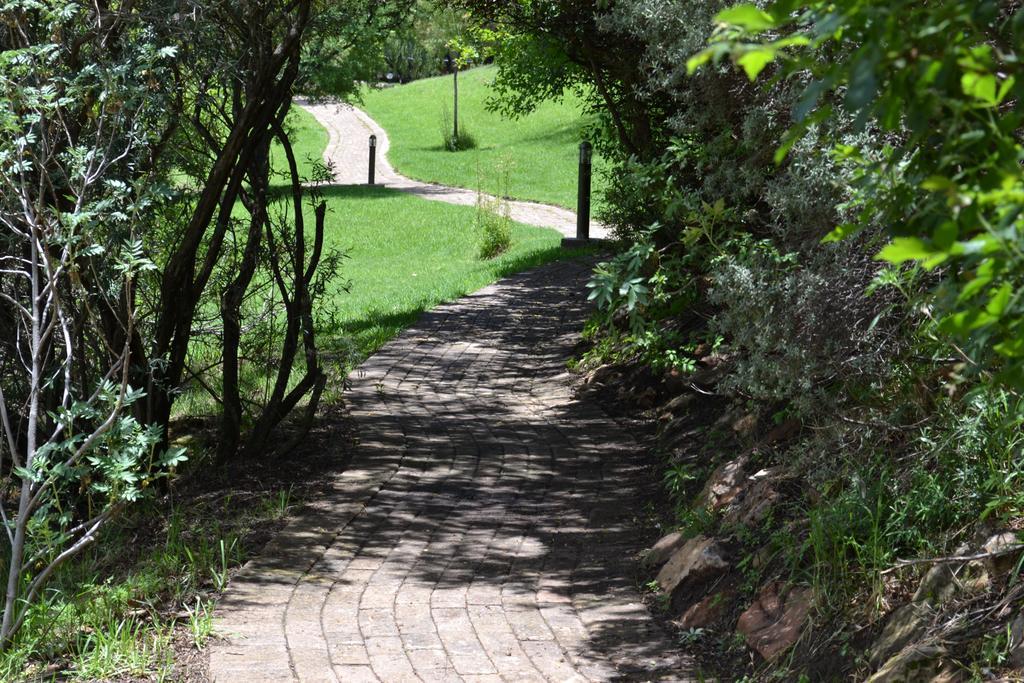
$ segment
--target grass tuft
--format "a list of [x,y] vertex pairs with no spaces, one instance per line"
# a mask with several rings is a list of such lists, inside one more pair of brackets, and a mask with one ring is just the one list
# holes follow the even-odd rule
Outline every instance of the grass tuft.
[[442,111],[440,125],[440,133],[442,141],[442,149],[451,152],[464,151],[478,148],[478,143],[476,138],[466,125],[464,121],[460,122],[458,134],[455,133],[453,119],[447,106],[443,106]]

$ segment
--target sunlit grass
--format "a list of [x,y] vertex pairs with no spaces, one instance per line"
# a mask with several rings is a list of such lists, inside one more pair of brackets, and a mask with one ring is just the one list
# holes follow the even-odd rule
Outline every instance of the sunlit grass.
[[[501,180],[493,169],[510,160],[509,194],[514,197],[576,208],[579,143],[583,140],[587,121],[581,100],[568,93],[562,102],[546,102],[530,115],[512,121],[486,109],[485,101],[492,92],[488,85],[496,73],[495,67],[481,67],[461,73],[459,77],[459,125],[471,133],[478,146],[473,149],[451,152],[444,149],[441,128],[444,109],[452,110],[452,76],[441,76],[381,90],[367,90],[364,95],[364,108],[387,132],[391,142],[389,160],[401,172],[416,179],[475,189],[479,186],[491,194],[501,190]],[[595,173],[594,188],[596,198],[602,186],[600,174]],[[599,158],[595,163],[595,172],[601,166]]]

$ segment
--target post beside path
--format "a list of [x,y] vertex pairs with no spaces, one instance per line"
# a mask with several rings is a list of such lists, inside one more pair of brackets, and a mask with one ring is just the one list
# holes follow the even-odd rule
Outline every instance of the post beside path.
[[592,163],[593,151],[591,143],[584,141],[579,146],[579,159],[576,236],[572,238],[563,238],[562,247],[575,248],[586,246],[595,242],[590,239],[590,231],[591,193],[592,185]]
[[375,183],[375,163],[377,140],[376,135],[371,135],[369,139],[369,157],[368,180],[368,185],[373,186]]

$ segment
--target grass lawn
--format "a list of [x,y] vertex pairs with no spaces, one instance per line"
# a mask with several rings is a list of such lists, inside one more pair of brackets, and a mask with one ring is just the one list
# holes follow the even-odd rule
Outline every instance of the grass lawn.
[[[468,294],[509,274],[566,256],[560,246],[561,235],[554,230],[513,223],[511,247],[495,259],[479,259],[481,237],[476,208],[429,201],[385,187],[328,187],[323,192],[328,205],[325,246],[345,253],[337,287],[322,304],[320,344],[329,357],[342,359],[343,365],[332,370],[342,375],[404,329],[424,311],[440,303]],[[305,176],[312,171],[312,161],[320,158],[328,140],[326,132],[307,111],[296,108],[288,116],[295,154]],[[208,394],[198,386],[184,392],[175,403],[176,415],[207,415],[218,409]],[[254,387],[265,386],[265,378],[253,367],[243,367],[243,374]],[[276,146],[272,159],[275,170],[285,168],[283,150]],[[204,379],[213,387],[220,385],[216,367]],[[307,227],[315,221],[307,201]],[[215,361],[220,351],[209,349],[210,361]],[[340,381],[328,391],[340,391]]]
[[377,187],[346,187],[328,189],[327,244],[345,251],[348,256],[342,267],[342,277],[349,282],[350,290],[334,294],[330,307],[339,322],[338,331],[354,340],[361,354],[366,356],[414,321],[421,312],[439,303],[470,293],[504,276],[564,256],[559,232],[514,223],[511,249],[492,260],[479,259],[480,237],[474,220],[476,208],[427,201],[398,191]]
[[[309,113],[297,106],[293,106],[286,118],[285,128],[289,135],[301,176],[308,179],[313,177],[314,164],[321,161],[329,140],[328,132]],[[283,148],[275,141],[271,150],[271,164],[277,173],[287,174],[288,169],[287,163]],[[277,184],[290,183],[290,179],[286,174],[276,179]]]
[[[336,328],[323,332],[351,337],[360,357],[366,357],[414,321],[419,314],[437,304],[467,294],[509,274],[565,256],[560,247],[561,236],[557,231],[514,223],[511,249],[492,260],[479,259],[480,236],[476,221],[476,208],[430,201],[381,187],[335,187],[324,190],[329,207],[326,224],[326,246],[346,252],[341,275],[350,290],[334,292],[328,307],[335,318]],[[295,108],[289,115],[295,154],[307,174],[312,168],[311,159],[320,159],[328,141],[327,133],[306,110]],[[280,163],[277,150],[274,158],[275,168]],[[306,224],[314,224],[310,211]]]
[[[486,191],[497,194],[503,191],[501,166],[509,166],[508,196],[553,204],[575,209],[578,166],[578,146],[583,138],[584,119],[580,100],[570,94],[560,103],[546,102],[533,114],[518,120],[509,120],[486,110],[484,104],[490,92],[489,84],[497,71],[488,65],[459,74],[459,129],[468,131],[477,140],[478,148],[451,153],[442,147],[442,111],[452,109],[452,76],[425,79],[396,87],[365,91],[363,107],[387,132],[391,142],[389,159],[395,168],[406,175],[421,180],[474,189],[481,187]],[[601,187],[598,159],[595,163],[594,194],[596,203]]]

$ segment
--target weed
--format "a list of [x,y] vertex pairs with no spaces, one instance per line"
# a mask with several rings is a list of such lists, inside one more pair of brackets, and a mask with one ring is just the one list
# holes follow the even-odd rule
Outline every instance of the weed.
[[476,228],[481,240],[479,255],[483,259],[492,259],[508,250],[512,242],[512,224],[510,203],[502,197],[507,196],[511,163],[508,159],[504,159],[496,169],[502,179],[500,196],[491,198],[485,195],[482,189],[484,184],[482,175],[478,182],[476,224]]
[[685,463],[677,462],[669,464],[663,476],[663,483],[667,491],[675,502],[679,504],[686,492],[689,484],[697,479],[690,466]]
[[292,499],[294,488],[294,484],[286,489],[279,490],[277,494],[267,499],[265,503],[266,506],[265,511],[269,519],[280,520],[286,516],[292,503]]
[[452,116],[446,104],[442,109],[440,128],[442,139],[442,148],[447,151],[452,152],[462,151],[474,149],[478,146],[475,136],[467,128],[464,122],[460,121],[459,129],[457,135],[455,131]]
[[681,646],[687,646],[695,644],[701,641],[706,634],[706,630],[702,628],[692,628],[685,631],[680,632],[678,636],[678,641]]
[[205,603],[197,595],[194,607],[187,607],[188,619],[188,627],[194,644],[197,649],[202,648],[208,640],[212,633],[212,610],[209,604]]
[[161,677],[166,676],[171,667],[168,630],[160,624],[149,624],[135,617],[116,618],[112,613],[105,622],[92,627],[84,627],[85,634],[73,662],[73,669],[78,677],[92,680],[122,677],[139,677],[155,674]]
[[228,560],[233,560],[237,554],[237,538],[232,538],[229,545],[226,545],[224,539],[220,539],[219,544],[219,565],[211,570],[214,586],[218,592],[222,592],[227,586],[229,575],[229,569],[234,563]]
[[488,260],[496,257],[508,250],[511,245],[511,218],[508,203],[498,199],[487,199],[480,194],[477,205],[477,229],[481,236],[479,257]]

